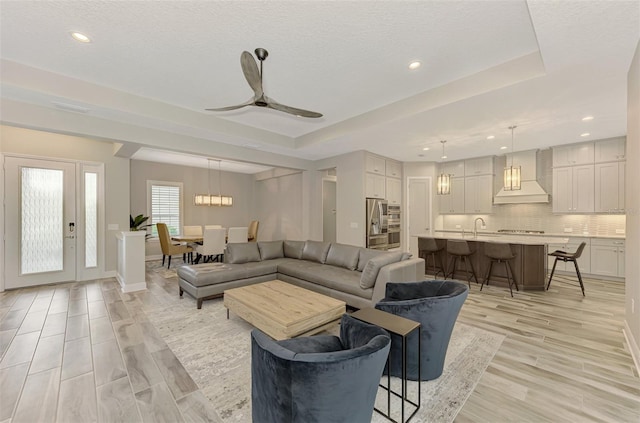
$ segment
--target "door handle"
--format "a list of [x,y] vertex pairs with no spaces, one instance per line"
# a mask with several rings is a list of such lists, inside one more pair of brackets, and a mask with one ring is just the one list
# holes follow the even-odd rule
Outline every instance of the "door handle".
[[72,235],[68,235],[70,236],[68,236],[63,237],[69,239],[73,239],[76,237]]

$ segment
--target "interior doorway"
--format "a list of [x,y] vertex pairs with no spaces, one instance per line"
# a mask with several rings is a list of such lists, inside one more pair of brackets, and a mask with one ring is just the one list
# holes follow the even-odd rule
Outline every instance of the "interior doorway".
[[406,235],[408,235],[404,238],[408,240],[408,250],[416,257],[418,257],[418,236],[423,235],[431,235],[431,185],[432,181],[431,177],[409,177],[407,183],[407,195],[406,220],[407,224]]
[[336,221],[337,217],[337,202],[336,198],[337,180],[336,176],[329,175],[322,178],[322,187],[323,199],[322,203],[323,217],[323,241],[328,242],[335,243],[337,238],[336,229],[337,225]]

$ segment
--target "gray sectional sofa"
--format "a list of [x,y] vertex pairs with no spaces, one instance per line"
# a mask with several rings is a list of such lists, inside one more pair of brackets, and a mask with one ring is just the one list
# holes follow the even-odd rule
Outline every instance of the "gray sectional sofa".
[[387,282],[406,282],[422,280],[424,275],[424,260],[420,258],[411,258],[410,254],[399,252],[386,252],[342,244],[313,241],[286,241],[228,244],[225,254],[225,263],[220,265],[213,264],[185,265],[177,269],[181,297],[185,291],[197,300],[197,307],[201,308],[203,300],[221,296],[225,290],[271,280],[278,279],[343,301],[355,308],[372,307],[384,297]]

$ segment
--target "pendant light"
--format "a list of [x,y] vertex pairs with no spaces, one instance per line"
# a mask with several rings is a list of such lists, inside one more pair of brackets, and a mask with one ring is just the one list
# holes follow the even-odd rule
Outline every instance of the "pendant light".
[[[437,178],[437,195],[449,195],[451,187],[450,180],[450,174],[441,173]],[[447,157],[445,153],[445,146],[446,140],[441,140],[442,146],[442,159],[446,159]]]
[[208,194],[195,194],[194,199],[194,205],[211,206],[233,206],[233,200],[232,196],[223,196],[221,193],[221,160],[217,160],[218,162],[218,195],[211,195],[211,162],[213,159],[208,159]]
[[521,167],[519,166],[514,167],[513,164],[514,142],[514,130],[517,126],[513,125],[508,128],[511,130],[512,140],[512,144],[511,165],[504,168],[504,190],[506,191],[521,190]]

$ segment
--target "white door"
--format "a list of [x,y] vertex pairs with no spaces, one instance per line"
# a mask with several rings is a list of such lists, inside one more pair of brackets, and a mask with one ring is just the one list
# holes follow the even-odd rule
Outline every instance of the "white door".
[[336,241],[336,180],[324,179],[323,180],[323,241],[335,243]]
[[431,191],[431,178],[408,177],[407,214],[407,230],[409,243],[408,250],[412,253],[414,257],[418,257],[418,235],[431,235],[431,209],[430,205]]
[[75,192],[76,176],[74,163],[25,158],[5,157],[5,166],[5,285],[6,289],[67,281],[73,281],[76,277],[76,203]]

